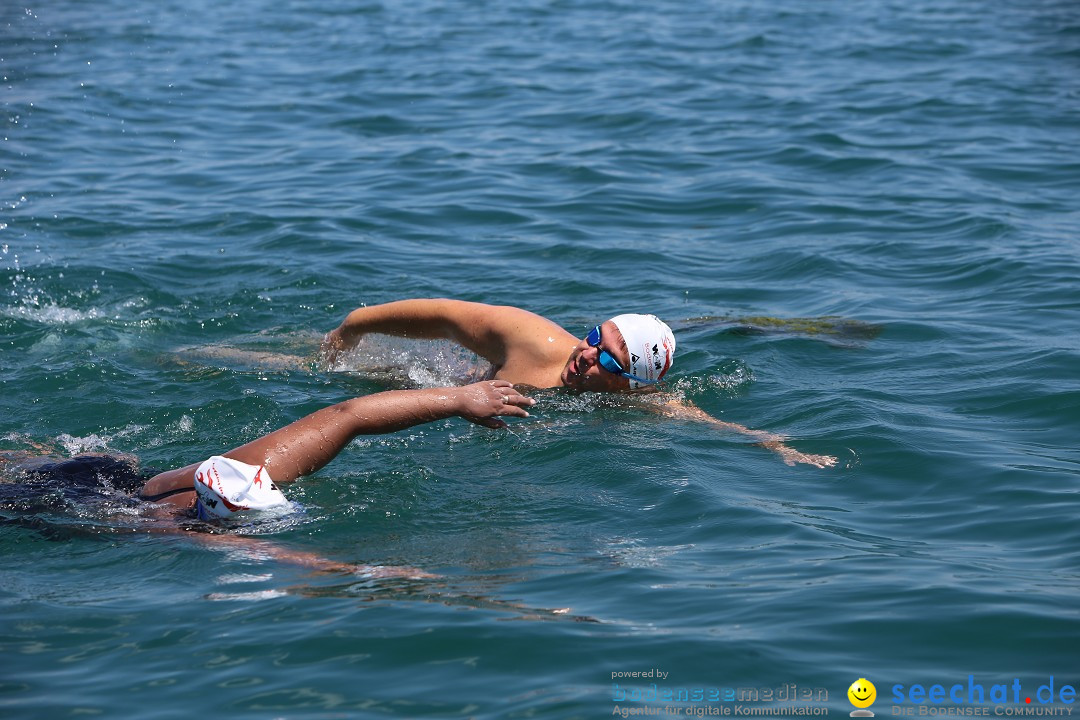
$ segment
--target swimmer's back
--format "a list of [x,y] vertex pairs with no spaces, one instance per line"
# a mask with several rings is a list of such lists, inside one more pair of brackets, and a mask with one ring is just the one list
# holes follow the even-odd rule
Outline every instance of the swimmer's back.
[[140,469],[133,461],[105,455],[82,455],[71,458],[32,457],[14,460],[9,457],[3,464],[3,478],[0,482],[0,506],[15,509],[34,499],[40,500],[49,495],[58,493],[66,500],[75,502],[92,497],[118,493],[135,496],[146,481],[157,472],[151,469]]

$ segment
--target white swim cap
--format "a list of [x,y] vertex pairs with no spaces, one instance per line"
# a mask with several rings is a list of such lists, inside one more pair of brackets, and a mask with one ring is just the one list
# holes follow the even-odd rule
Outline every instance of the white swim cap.
[[225,457],[215,456],[203,462],[195,472],[194,485],[197,495],[197,512],[200,519],[225,518],[243,510],[262,510],[288,503],[263,466],[257,467]]
[[644,383],[628,378],[632,389],[655,383],[660,380],[672,365],[676,345],[674,336],[669,326],[654,315],[638,314],[621,314],[610,320],[619,330],[625,340],[631,363],[630,373],[648,382]]

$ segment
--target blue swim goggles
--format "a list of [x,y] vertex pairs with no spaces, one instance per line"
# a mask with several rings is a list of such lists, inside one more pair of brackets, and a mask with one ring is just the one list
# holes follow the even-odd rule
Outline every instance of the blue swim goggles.
[[642,384],[654,384],[658,380],[647,380],[634,375],[626,371],[615,357],[610,354],[607,350],[600,347],[601,339],[601,327],[597,324],[586,337],[587,344],[591,347],[599,348],[599,352],[598,363],[603,369],[613,374],[623,376]]

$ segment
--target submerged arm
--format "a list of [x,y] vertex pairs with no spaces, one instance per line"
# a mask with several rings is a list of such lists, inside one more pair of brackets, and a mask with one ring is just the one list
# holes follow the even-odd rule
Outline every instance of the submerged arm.
[[206,532],[201,528],[194,528],[178,525],[172,511],[168,511],[163,507],[155,507],[156,512],[147,515],[154,523],[142,529],[151,534],[170,536],[180,536],[211,549],[233,553],[235,558],[249,561],[264,562],[272,560],[310,569],[316,572],[363,576],[370,578],[393,577],[416,578],[432,578],[436,576],[413,567],[359,564],[333,560],[307,550],[286,546],[273,541],[236,534],[212,532]]
[[670,417],[707,423],[711,426],[726,430],[734,431],[757,440],[757,444],[776,452],[787,465],[791,466],[797,463],[805,463],[820,468],[836,466],[837,458],[832,456],[811,454],[804,453],[784,444],[785,436],[758,430],[754,430],[738,424],[722,421],[710,415],[694,405],[675,400],[672,400],[661,406],[662,412]]
[[350,575],[360,575],[370,578],[382,577],[433,578],[437,576],[409,566],[391,566],[348,563],[329,559],[310,551],[289,547],[270,541],[238,535],[198,533],[189,533],[187,537],[214,549],[231,552],[243,558],[258,561],[273,560],[307,568],[319,573],[336,573]]

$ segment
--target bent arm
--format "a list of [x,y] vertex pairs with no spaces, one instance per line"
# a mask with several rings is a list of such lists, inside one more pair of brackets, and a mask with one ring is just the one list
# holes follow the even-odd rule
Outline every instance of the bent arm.
[[757,440],[756,444],[776,452],[787,465],[791,466],[797,463],[805,463],[820,468],[831,467],[837,464],[837,457],[803,453],[785,444],[785,436],[764,431],[754,430],[738,424],[719,420],[693,405],[676,400],[672,400],[662,406],[662,412],[670,417],[707,423],[716,428],[737,432]]
[[379,333],[419,339],[451,339],[500,368],[505,363],[511,346],[535,335],[565,334],[565,330],[543,317],[519,308],[447,299],[410,299],[356,309],[348,315],[339,327],[327,334],[323,347],[329,361],[333,361],[337,354],[354,346],[364,334]]
[[[316,471],[326,465],[350,442],[359,435],[393,432],[427,422],[457,416],[491,428],[506,427],[496,416],[529,417],[526,408],[536,402],[515,391],[510,383],[503,381],[488,381],[462,387],[390,391],[351,399],[317,411],[286,426],[227,452],[223,455],[248,464],[265,467],[275,482],[286,483]],[[176,505],[187,505],[193,497],[180,490],[188,488],[194,493],[193,476],[199,463],[158,474],[145,484],[140,494],[146,500],[176,491],[181,494],[162,497],[161,501]]]

